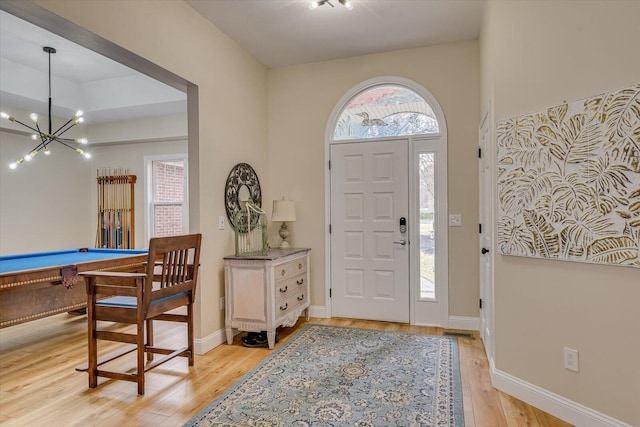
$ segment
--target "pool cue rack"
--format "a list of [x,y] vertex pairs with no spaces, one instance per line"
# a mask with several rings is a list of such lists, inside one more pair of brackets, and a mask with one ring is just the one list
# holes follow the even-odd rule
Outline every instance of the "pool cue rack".
[[119,169],[103,168],[98,171],[97,183],[98,187],[97,193],[98,203],[98,223],[96,237],[96,248],[122,249],[133,249],[135,245],[135,196],[134,187],[137,177],[128,173],[128,169]]

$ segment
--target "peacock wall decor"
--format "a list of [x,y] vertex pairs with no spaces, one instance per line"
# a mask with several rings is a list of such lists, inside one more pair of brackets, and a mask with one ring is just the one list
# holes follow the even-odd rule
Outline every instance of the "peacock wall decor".
[[632,86],[569,103],[563,103],[540,112],[512,118],[498,122],[496,131],[498,154],[497,176],[498,204],[498,249],[500,254],[636,267],[640,269],[640,83]]

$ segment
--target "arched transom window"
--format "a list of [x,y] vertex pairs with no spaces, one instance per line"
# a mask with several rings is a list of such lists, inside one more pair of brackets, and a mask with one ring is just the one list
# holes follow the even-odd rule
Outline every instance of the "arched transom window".
[[343,140],[401,136],[424,134],[439,134],[439,124],[431,107],[422,97],[412,90],[403,86],[386,84],[368,88],[356,95],[347,102],[340,115],[334,130],[333,140]]

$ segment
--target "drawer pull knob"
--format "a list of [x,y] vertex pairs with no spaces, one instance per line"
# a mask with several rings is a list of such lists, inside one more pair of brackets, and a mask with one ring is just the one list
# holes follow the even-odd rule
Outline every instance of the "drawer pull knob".
[[284,269],[282,269],[281,272],[281,276],[284,276],[286,274],[286,270]]
[[304,278],[300,279],[295,282],[299,285],[302,285],[304,282]]
[[298,269],[302,269],[303,264],[301,263],[298,264]]
[[298,302],[299,301],[303,301],[304,299],[304,294],[303,294],[297,297]]
[[288,284],[284,289],[282,288],[279,289],[281,293],[283,293],[287,292],[288,288]]
[[287,302],[284,306],[280,306],[280,310],[283,311],[287,310],[288,308],[288,304]]

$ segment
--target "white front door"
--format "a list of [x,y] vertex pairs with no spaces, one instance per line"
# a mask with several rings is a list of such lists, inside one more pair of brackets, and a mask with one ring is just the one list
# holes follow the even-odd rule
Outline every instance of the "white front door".
[[331,168],[330,172],[331,192],[331,292],[332,316],[409,323],[409,252],[408,233],[401,231],[400,222],[403,217],[408,225],[408,139],[401,140],[332,144],[330,148]]
[[492,255],[493,218],[492,213],[493,199],[493,185],[491,169],[490,144],[490,122],[488,111],[484,118],[479,131],[480,155],[479,165],[480,199],[479,213],[480,227],[480,299],[480,331],[488,358],[491,362],[493,358],[493,339],[492,335],[493,327],[492,317],[493,313],[493,286]]

